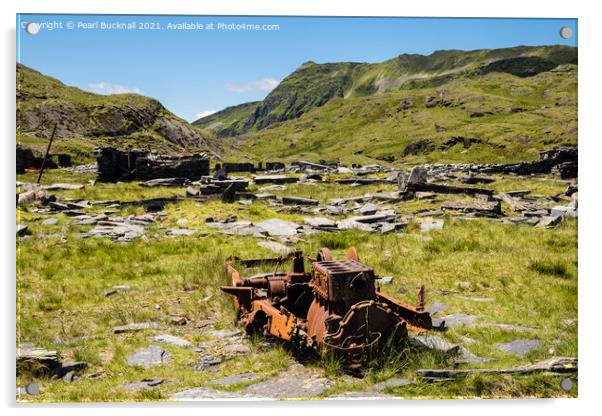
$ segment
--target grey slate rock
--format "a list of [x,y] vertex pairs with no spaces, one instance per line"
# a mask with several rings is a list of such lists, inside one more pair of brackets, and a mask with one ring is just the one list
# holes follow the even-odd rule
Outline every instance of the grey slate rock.
[[474,325],[479,316],[467,314],[459,313],[457,314],[452,314],[441,317],[442,320],[444,320],[447,327],[451,327],[455,326],[464,325],[470,326]]
[[22,237],[28,234],[29,234],[28,226],[26,225],[21,224],[17,224],[16,229],[16,235]]
[[148,369],[156,365],[162,365],[170,361],[171,356],[168,352],[161,348],[155,345],[151,345],[144,349],[139,350],[125,358],[128,365],[133,366],[140,366]]
[[268,398],[300,398],[317,396],[321,394],[333,385],[333,382],[321,376],[311,369],[306,368],[299,364],[295,364],[271,378],[256,384],[249,386],[242,390],[242,393]]
[[153,339],[157,342],[163,343],[167,343],[175,346],[184,347],[190,347],[192,346],[191,342],[185,339],[168,334],[161,334],[154,336],[154,338]]
[[502,351],[519,355],[525,355],[531,351],[540,347],[544,345],[543,341],[532,339],[519,339],[521,340],[516,340],[505,343],[496,344],[496,348]]
[[359,222],[352,218],[341,220],[337,222],[337,228],[340,230],[359,230],[369,232],[373,232],[374,228],[372,225],[364,223]]
[[379,209],[380,208],[376,205],[371,203],[367,203],[361,207],[357,210],[360,214],[365,215],[374,215]]
[[254,396],[250,394],[244,394],[240,392],[232,392],[203,387],[197,387],[178,392],[169,397],[170,399],[180,401],[222,400],[249,398],[253,398]]
[[282,203],[286,205],[312,205],[316,206],[319,205],[319,201],[314,199],[297,197],[282,197]]
[[301,227],[297,224],[292,222],[282,220],[277,218],[272,218],[274,219],[269,219],[256,224],[256,226],[266,231],[271,236],[289,236],[297,234],[297,229]]
[[213,355],[209,354],[200,358],[195,365],[194,368],[197,371],[202,371],[210,367],[212,367],[218,365],[222,362],[222,359]]
[[146,379],[144,380],[135,382],[127,383],[123,385],[123,389],[129,391],[138,391],[155,387],[160,385],[165,381],[162,379]]
[[459,345],[450,343],[450,342],[438,336],[431,334],[421,334],[409,340],[413,345],[439,351],[449,355],[454,355],[458,353],[460,349]]
[[393,277],[391,276],[384,276],[386,277],[381,277],[378,279],[378,283],[382,285],[388,285],[392,284],[393,280]]
[[258,378],[258,374],[253,372],[248,372],[250,373],[246,373],[228,376],[213,380],[209,381],[207,384],[211,385],[222,386],[227,386],[234,385],[242,383],[247,383],[255,380]]
[[56,218],[48,218],[43,221],[42,222],[43,225],[56,225],[58,223],[58,219]]
[[443,311],[449,307],[448,303],[437,302],[429,305],[427,309],[431,316],[435,315]]
[[273,241],[262,241],[257,243],[258,246],[269,249],[278,254],[284,255],[288,254],[291,250],[291,249],[284,245],[280,243]]
[[224,352],[234,354],[246,354],[250,352],[250,347],[244,344],[230,344],[223,347]]
[[115,327],[113,329],[114,333],[116,334],[128,332],[134,332],[143,330],[154,329],[163,329],[166,327],[160,323],[152,322],[145,322],[141,323],[133,323]]
[[328,227],[336,227],[336,226],[335,222],[327,218],[321,217],[306,217],[308,218],[304,218],[304,224],[317,228]]
[[421,220],[419,223],[421,232],[428,232],[432,230],[443,230],[444,220]]

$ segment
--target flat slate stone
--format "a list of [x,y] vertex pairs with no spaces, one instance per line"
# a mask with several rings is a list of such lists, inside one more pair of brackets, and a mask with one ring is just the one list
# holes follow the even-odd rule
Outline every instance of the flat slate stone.
[[164,380],[162,379],[146,379],[144,380],[135,382],[127,383],[123,385],[123,389],[129,391],[137,391],[145,389],[152,388],[158,386],[162,384]]
[[253,372],[248,372],[250,373],[245,373],[241,374],[228,376],[210,381],[206,384],[212,385],[223,386],[228,386],[243,383],[247,383],[255,380],[258,378],[258,374]]
[[195,364],[194,369],[197,371],[202,371],[210,367],[212,367],[221,364],[222,360],[221,358],[209,354],[200,358],[200,360]]
[[44,225],[54,225],[58,223],[58,219],[56,218],[47,218],[41,223]]
[[394,377],[375,384],[371,386],[371,390],[372,389],[380,391],[384,390],[388,388],[396,388],[401,387],[412,384],[413,382],[407,379],[402,378],[398,377]]
[[516,340],[505,343],[496,344],[496,348],[502,351],[519,355],[525,355],[531,351],[540,347],[544,345],[544,342],[534,339],[519,339],[521,340]]
[[284,255],[288,254],[291,250],[290,248],[280,243],[273,241],[262,241],[257,243],[258,246],[269,249],[278,254]]
[[431,316],[432,316],[441,312],[448,308],[450,306],[446,303],[441,302],[437,302],[429,305],[427,309]]
[[357,229],[358,230],[370,232],[374,231],[374,227],[369,224],[359,222],[352,218],[341,220],[337,222],[337,228],[340,230],[353,230]]
[[323,227],[332,227],[336,226],[335,222],[327,218],[321,217],[306,217],[308,218],[304,218],[304,224],[314,227],[318,228]]
[[166,327],[160,323],[152,322],[145,322],[141,323],[133,323],[121,326],[114,327],[113,330],[115,334],[129,332],[134,332],[143,330],[154,329],[163,329]]
[[441,319],[445,321],[445,325],[448,327],[463,325],[472,326],[480,316],[460,313],[457,314],[452,314],[441,317]]
[[452,343],[436,335],[430,334],[421,334],[411,339],[411,341],[414,345],[421,346],[439,351],[451,355],[455,354],[459,352],[460,346]]
[[251,351],[250,350],[249,346],[242,344],[229,344],[231,345],[227,345],[223,348],[224,352],[228,353],[239,354],[246,354]]
[[382,285],[388,285],[392,284],[393,281],[393,277],[391,276],[383,276],[385,277],[381,277],[378,279],[378,283]]
[[131,366],[140,366],[148,369],[149,368],[156,365],[161,365],[169,362],[171,357],[169,353],[163,349],[155,345],[151,345],[145,349],[141,349],[130,355],[126,359],[127,364]]
[[282,203],[286,205],[319,205],[319,201],[314,199],[297,197],[282,197]]
[[187,340],[182,338],[167,334],[166,334],[155,335],[154,340],[157,342],[166,343],[177,346],[184,347],[190,347],[193,345]]
[[19,236],[24,236],[28,234],[29,233],[28,226],[23,224],[17,224],[16,227],[16,235]]
[[360,214],[365,215],[374,215],[379,210],[379,206],[376,205],[371,203],[367,203],[361,207],[357,210]]
[[301,227],[297,224],[292,222],[282,220],[277,218],[273,218],[261,222],[255,225],[258,227],[265,230],[271,236],[291,236],[297,234],[297,229]]
[[262,382],[249,386],[242,390],[243,393],[266,398],[301,398],[318,396],[332,386],[333,382],[319,375],[313,370],[306,368],[299,364],[295,364],[271,378]]
[[433,220],[429,221],[425,220],[421,220],[419,223],[421,232],[428,232],[432,230],[443,230],[444,220]]
[[199,401],[218,400],[241,399],[251,399],[256,398],[252,395],[239,392],[231,392],[202,387],[188,389],[174,394],[169,399],[181,401]]

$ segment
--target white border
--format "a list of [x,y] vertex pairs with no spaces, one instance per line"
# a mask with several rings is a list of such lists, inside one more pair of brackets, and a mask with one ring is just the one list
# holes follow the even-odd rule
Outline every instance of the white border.
[[41,414],[81,414],[81,405],[56,405],[49,407],[14,407],[14,332],[15,326],[14,241],[14,155],[15,103],[14,99],[15,17],[16,12],[43,13],[180,14],[384,16],[483,17],[550,17],[579,19],[579,131],[581,196],[580,202],[579,253],[579,358],[581,363],[579,378],[579,399],[573,400],[417,401],[373,402],[344,401],[285,403],[262,403],[252,402],[143,405],[130,404],[104,405],[100,409],[86,406],[85,413],[93,415],[106,413],[108,407],[121,407],[115,411],[149,415],[163,415],[170,411],[198,413],[236,412],[244,415],[283,411],[286,415],[331,412],[337,413],[364,414],[374,412],[440,412],[446,415],[467,415],[487,413],[491,415],[514,413],[589,414],[599,397],[600,352],[601,338],[597,323],[602,295],[599,263],[601,227],[600,157],[602,150],[600,143],[600,87],[600,15],[596,13],[596,2],[507,0],[496,2],[460,0],[400,1],[372,0],[363,2],[348,0],[216,0],[211,2],[199,0],[79,0],[21,0],[11,3],[1,2],[4,55],[1,64],[2,77],[1,96],[4,102],[2,116],[2,173],[3,216],[2,264],[7,272],[3,273],[2,331],[4,342],[0,343],[2,350],[1,393],[4,405],[12,408],[6,413]]

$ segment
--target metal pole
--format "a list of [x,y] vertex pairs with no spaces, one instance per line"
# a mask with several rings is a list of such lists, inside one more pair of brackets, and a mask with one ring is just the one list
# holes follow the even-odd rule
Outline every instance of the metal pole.
[[39,184],[46,164],[46,161],[49,155],[50,150],[55,134],[57,128],[57,124],[55,124],[50,138],[42,164],[39,175],[37,180],[37,184]]

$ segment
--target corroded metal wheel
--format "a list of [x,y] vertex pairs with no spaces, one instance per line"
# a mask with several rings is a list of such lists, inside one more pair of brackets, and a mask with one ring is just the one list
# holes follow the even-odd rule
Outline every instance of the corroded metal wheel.
[[317,260],[318,262],[327,261],[332,261],[333,259],[332,255],[329,249],[324,247],[320,249],[317,256]]

